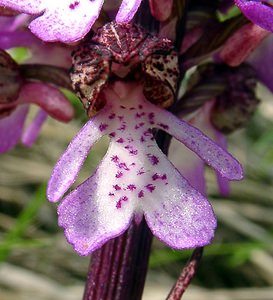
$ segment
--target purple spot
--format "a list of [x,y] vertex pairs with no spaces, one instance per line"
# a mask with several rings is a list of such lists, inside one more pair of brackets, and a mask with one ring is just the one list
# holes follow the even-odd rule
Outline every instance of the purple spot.
[[136,108],[134,107],[130,107],[130,110],[134,110]]
[[119,200],[116,205],[116,209],[117,207],[118,209],[121,208],[121,201]]
[[148,118],[150,119],[150,122],[152,118],[153,119],[155,115],[154,114],[153,112],[152,112],[148,114]]
[[123,138],[120,138],[115,142],[119,143],[123,143],[124,142]]
[[158,179],[164,180],[168,179],[167,178],[166,174],[160,175],[156,173],[152,176],[152,178],[154,181]]
[[137,155],[138,154],[138,150],[134,149],[132,149],[128,152],[133,155]]
[[108,126],[108,124],[103,123],[102,122],[99,126],[100,131],[104,131]]
[[116,133],[114,132],[112,132],[108,135],[111,137],[115,137],[116,135]]
[[159,126],[166,130],[168,130],[169,126],[163,123],[158,123]]
[[159,158],[156,156],[151,154],[147,154],[147,156],[152,164],[153,165],[157,165],[159,162]]
[[126,109],[126,107],[122,105],[120,105],[120,108],[125,109]]
[[118,116],[118,118],[121,122],[124,118],[124,116]]
[[121,170],[122,169],[129,171],[130,170],[127,166],[126,163],[119,163],[118,166]]
[[141,109],[144,107],[142,105],[138,105],[138,108]]
[[137,173],[137,175],[141,175],[145,173],[144,170],[143,166],[142,168],[139,169]]
[[116,191],[121,190],[121,187],[120,186],[116,184],[117,185],[113,185],[113,187]]
[[111,157],[111,161],[116,162],[120,161],[119,160],[118,156],[116,155],[115,155]]
[[140,112],[142,113],[137,112],[135,115],[136,118],[140,118],[144,116],[145,114],[145,112]]
[[71,9],[75,9],[76,6],[80,4],[78,3],[80,2],[76,1],[75,2],[70,4],[69,7]]
[[115,113],[111,113],[113,114],[109,115],[109,119],[114,119],[116,115]]
[[126,139],[128,140],[127,141],[130,143],[134,141],[134,139],[130,137]]
[[117,178],[121,178],[123,175],[123,173],[119,171],[118,171],[116,175],[114,176]]
[[152,178],[154,181],[158,179],[159,178],[161,177],[156,173],[152,176]]
[[128,190],[132,191],[136,189],[136,186],[133,184],[129,184],[127,187]]
[[114,193],[110,192],[109,193],[108,195],[110,196],[114,196]]
[[153,184],[149,184],[144,187],[149,191],[152,192],[155,190],[155,186]]
[[123,131],[126,129],[126,126],[124,122],[118,129],[118,130]]
[[145,142],[145,138],[142,136],[141,135],[140,142],[144,143],[142,142]]
[[126,196],[122,196],[124,197],[121,197],[118,201],[116,205],[116,208],[121,208],[122,202],[124,202],[128,201],[128,197]]
[[143,131],[144,136],[151,136],[152,134],[152,130],[150,127],[149,129],[144,132]]
[[144,196],[144,191],[142,189],[138,194],[138,198],[143,198]]
[[126,144],[125,149],[129,150],[129,153],[133,155],[137,155],[138,151],[139,150],[134,149],[132,146],[128,145],[127,146]]

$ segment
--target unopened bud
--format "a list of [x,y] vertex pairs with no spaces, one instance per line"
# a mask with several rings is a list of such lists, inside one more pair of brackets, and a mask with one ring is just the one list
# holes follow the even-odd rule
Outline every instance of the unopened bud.
[[211,122],[218,130],[226,134],[230,133],[239,128],[243,127],[254,113],[259,102],[255,94],[256,82],[256,78],[254,70],[248,65],[242,65],[237,68],[231,68],[226,72],[227,84],[226,92],[216,97],[215,104],[211,112]]

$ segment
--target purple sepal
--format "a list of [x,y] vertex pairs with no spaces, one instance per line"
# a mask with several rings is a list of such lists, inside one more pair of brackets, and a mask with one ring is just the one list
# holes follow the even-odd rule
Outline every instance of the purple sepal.
[[0,153],[4,153],[12,149],[17,143],[20,139],[27,114],[28,110],[28,105],[23,105],[19,107],[13,112],[8,116],[0,119]]
[[87,34],[98,17],[104,0],[96,0],[88,1],[90,0],[72,1],[63,0],[55,1],[45,1],[37,0],[33,1],[27,0],[16,1],[6,0],[0,0],[0,5],[8,7],[14,10],[37,16],[29,25],[30,30],[41,39],[45,41],[59,41],[69,43],[77,41],[83,38]]
[[31,147],[38,137],[39,134],[41,130],[42,126],[46,120],[48,116],[46,112],[45,112],[41,109],[38,110],[37,114],[30,124],[24,131],[21,138],[22,143],[26,146]]
[[252,0],[235,0],[235,4],[237,5],[244,15],[254,23],[267,30],[273,32],[273,8],[270,4],[270,1],[268,1],[269,5],[267,5],[267,1]]
[[[227,196],[230,194],[230,185],[229,180],[223,177],[222,177],[220,173],[216,171],[216,175],[218,186],[218,188],[219,194],[226,197]],[[224,149],[227,150],[227,143],[226,138],[223,134],[216,130],[214,130],[215,132],[215,142],[219,145]]]
[[247,61],[255,70],[260,80],[273,92],[273,65],[272,61],[273,45],[273,38],[272,34],[270,35],[269,35],[253,53],[248,59]]
[[123,0],[118,12],[116,16],[116,22],[121,23],[126,23],[130,22],[133,18],[140,5],[142,0]]

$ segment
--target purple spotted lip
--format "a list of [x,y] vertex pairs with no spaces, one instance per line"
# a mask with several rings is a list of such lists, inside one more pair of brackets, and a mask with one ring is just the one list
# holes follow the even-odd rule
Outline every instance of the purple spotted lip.
[[104,97],[107,101],[105,107],[90,119],[70,144],[68,148],[56,165],[49,182],[47,194],[50,201],[54,202],[59,201],[75,180],[90,150],[96,141],[106,134],[110,139],[109,149],[93,175],[65,197],[58,208],[59,223],[65,230],[65,236],[79,254],[86,255],[102,246],[106,242],[124,232],[128,227],[134,216],[144,215],[148,225],[155,236],[173,248],[180,249],[201,246],[209,243],[213,237],[216,224],[216,220],[212,209],[207,199],[192,187],[169,161],[158,147],[152,133],[153,128],[163,129],[200,156],[205,162],[218,171],[222,176],[231,180],[238,180],[242,178],[242,169],[239,163],[230,155],[195,128],[180,120],[167,111],[156,106],[147,101],[143,95],[143,88],[141,84],[118,81],[103,90]]

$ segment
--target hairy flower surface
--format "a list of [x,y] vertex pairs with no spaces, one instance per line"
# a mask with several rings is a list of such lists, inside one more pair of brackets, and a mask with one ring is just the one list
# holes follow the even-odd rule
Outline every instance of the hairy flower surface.
[[93,175],[68,195],[58,207],[59,223],[65,230],[65,236],[79,254],[86,255],[97,249],[110,239],[119,235],[125,231],[135,216],[139,220],[143,214],[148,225],[155,236],[173,248],[179,249],[207,245],[213,237],[216,224],[216,220],[212,209],[206,198],[188,183],[168,160],[158,147],[153,135],[153,129],[157,128],[166,131],[199,155],[204,161],[219,172],[222,176],[232,180],[240,180],[242,176],[242,169],[239,163],[230,155],[195,128],[180,120],[167,111],[156,106],[147,101],[143,95],[143,84],[118,81],[103,90],[102,95],[106,100],[106,106],[92,118],[88,122],[74,139],[55,167],[49,182],[47,194],[50,201],[54,202],[59,201],[75,180],[85,159],[95,142],[105,135],[110,136],[110,145],[107,153]]
[[[30,30],[41,39],[45,41],[59,41],[69,43],[81,40],[90,30],[100,13],[104,0],[60,0],[56,1],[48,0],[0,0],[0,6],[5,6],[14,10],[35,16],[37,17],[29,24]],[[142,0],[123,0],[116,16],[117,22],[129,22],[134,16]]]
[[252,22],[269,31],[273,32],[273,5],[271,0],[267,0],[263,1],[259,0],[235,0],[235,3],[247,18],[249,18]]

